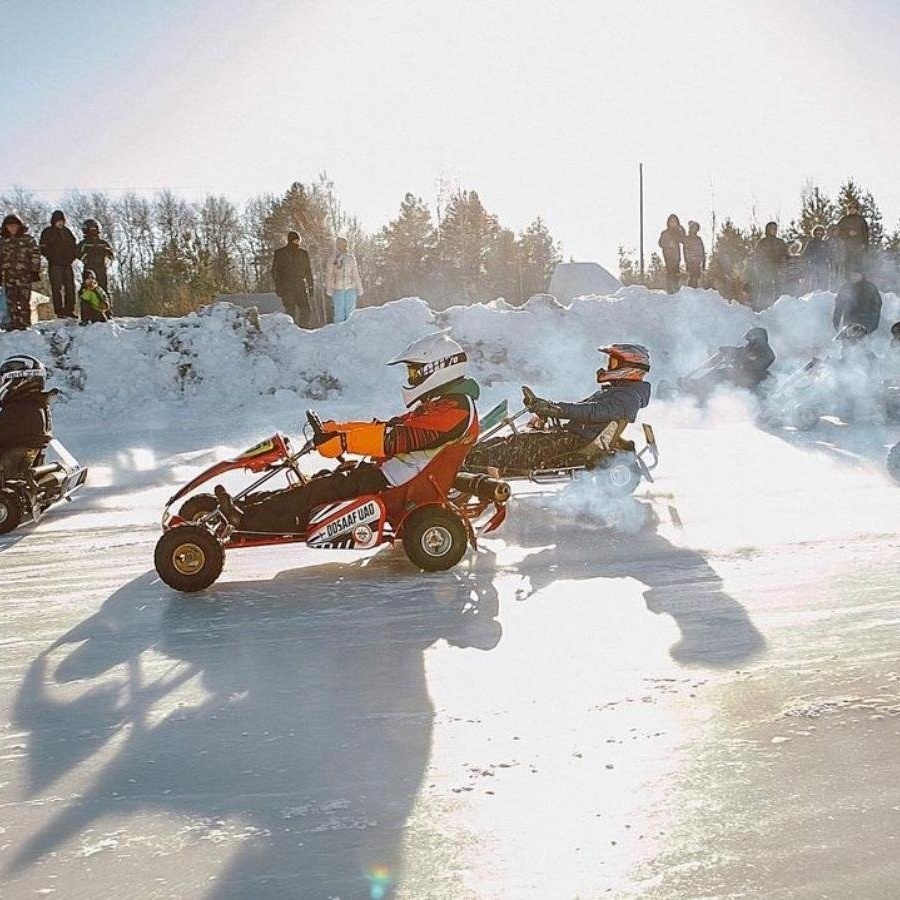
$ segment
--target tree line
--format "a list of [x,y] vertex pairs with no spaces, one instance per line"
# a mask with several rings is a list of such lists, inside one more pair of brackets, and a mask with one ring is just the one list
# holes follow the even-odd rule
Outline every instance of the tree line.
[[[809,182],[801,191],[799,211],[787,224],[781,223],[781,233],[788,242],[799,241],[802,245],[811,237],[815,228],[820,226],[826,229],[838,221],[855,204],[868,223],[871,266],[870,277],[884,290],[900,291],[900,222],[894,231],[889,233],[885,227],[882,213],[872,193],[861,186],[852,178],[848,178],[834,195]],[[741,227],[729,216],[719,225],[714,211],[712,217],[713,238],[703,285],[717,290],[722,296],[732,300],[746,300],[746,287],[756,245],[763,236],[763,226],[754,221],[747,227]],[[634,249],[619,246],[620,279],[626,284],[640,283],[639,265]],[[647,262],[644,281],[649,287],[662,289],[665,284],[665,268],[659,253],[652,251]]]
[[[561,250],[540,216],[517,234],[485,208],[476,190],[443,190],[434,213],[423,199],[407,192],[395,217],[376,233],[366,232],[356,216],[346,210],[325,173],[312,183],[293,183],[282,195],[264,194],[240,204],[224,196],[208,195],[195,203],[167,190],[150,197],[134,193],[70,192],[58,202],[75,229],[87,218],[97,218],[115,249],[117,259],[110,278],[118,315],[181,315],[207,304],[216,294],[272,291],[271,267],[273,250],[284,244],[287,230],[298,230],[310,254],[316,278],[319,309],[325,309],[322,288],[324,267],[338,236],[347,237],[357,258],[365,288],[364,305],[376,305],[404,296],[421,295],[437,308],[503,297],[515,305],[546,289]],[[52,207],[27,188],[17,187],[0,194],[0,211],[17,213],[36,231],[48,221]]]

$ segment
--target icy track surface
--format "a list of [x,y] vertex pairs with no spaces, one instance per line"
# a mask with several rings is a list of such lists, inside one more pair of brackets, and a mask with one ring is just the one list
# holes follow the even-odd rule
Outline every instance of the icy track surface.
[[[683,402],[648,409],[663,452],[657,480],[626,502],[603,499],[589,480],[560,489],[518,491],[505,528],[450,574],[416,574],[399,552],[327,554],[296,548],[233,553],[220,583],[199,597],[176,596],[156,580],[151,563],[162,503],[192,472],[278,428],[296,435],[305,406],[333,416],[396,411],[399,376],[381,363],[425,329],[447,324],[470,347],[487,408],[525,383],[553,397],[589,394],[598,343],[625,338],[649,343],[659,375],[675,376],[761,319],[771,332],[784,373],[828,343],[830,295],[783,301],[761,318],[705,292],[684,291],[676,298],[630,290],[560,308],[545,300],[513,312],[498,304],[434,316],[412,299],[357,315],[348,326],[301,334],[282,317],[263,317],[260,333],[227,306],[181,321],[141,320],[110,328],[55,326],[23,336],[0,335],[0,355],[27,350],[46,357],[65,396],[57,408],[57,432],[92,471],[91,486],[75,504],[53,510],[40,526],[0,539],[0,759],[0,895],[139,898],[503,898],[888,897],[896,894],[900,824],[900,661],[899,656],[900,494],[883,473],[883,455],[898,429],[825,422],[807,435],[756,428],[746,396],[720,396],[705,413]],[[900,318],[891,296],[884,318]]]

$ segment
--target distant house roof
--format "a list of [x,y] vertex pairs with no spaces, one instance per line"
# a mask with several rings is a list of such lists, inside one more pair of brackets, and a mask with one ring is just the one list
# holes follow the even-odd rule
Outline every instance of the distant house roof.
[[588,295],[607,295],[615,293],[622,285],[619,280],[598,263],[590,262],[570,262],[557,264],[550,282],[549,292],[561,302],[566,303],[577,297]]
[[214,298],[215,302],[229,302],[245,309],[256,306],[261,314],[280,312],[284,312],[284,307],[279,297],[273,292],[251,293],[217,294]]

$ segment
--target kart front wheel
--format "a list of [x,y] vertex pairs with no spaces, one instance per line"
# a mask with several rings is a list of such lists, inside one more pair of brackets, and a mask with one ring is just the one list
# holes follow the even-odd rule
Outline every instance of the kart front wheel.
[[410,561],[424,571],[445,571],[456,565],[465,553],[467,545],[467,533],[464,525],[458,515],[439,507],[427,507],[417,511],[410,516],[403,528],[402,539],[405,552]]
[[217,509],[219,505],[217,498],[211,494],[199,494],[190,498],[182,504],[178,513],[179,517],[189,522],[194,522]]
[[154,558],[156,570],[163,582],[175,590],[189,593],[203,590],[215,582],[223,570],[225,556],[224,549],[214,535],[204,528],[190,525],[177,527],[163,534],[157,543]]
[[887,459],[887,464],[888,472],[897,483],[900,484],[900,442],[891,449]]
[[0,535],[9,533],[16,529],[22,522],[24,515],[24,509],[21,501],[16,492],[8,489],[0,490]]

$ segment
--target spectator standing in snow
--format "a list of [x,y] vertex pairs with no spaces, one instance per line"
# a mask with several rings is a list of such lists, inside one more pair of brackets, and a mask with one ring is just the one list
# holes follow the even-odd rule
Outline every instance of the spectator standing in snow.
[[50,226],[43,230],[40,237],[40,252],[47,259],[52,301],[56,316],[62,318],[75,318],[75,286],[73,264],[77,257],[77,243],[74,235],[67,226],[65,214],[59,209],[52,213]]
[[333,322],[338,323],[346,321],[355,310],[357,302],[362,293],[362,285],[355,256],[349,250],[349,242],[344,238],[337,238],[336,249],[329,262],[326,272],[325,294],[332,299],[334,317]]
[[678,216],[671,213],[667,219],[666,229],[660,235],[658,245],[662,249],[666,275],[666,291],[670,294],[676,293],[680,286],[680,269],[682,245],[685,237],[685,233]]
[[787,247],[784,241],[777,236],[778,226],[773,220],[765,225],[765,235],[758,243],[754,254],[757,279],[757,309],[768,308],[780,295],[782,290],[782,269],[788,257]]
[[706,253],[703,241],[699,234],[700,225],[695,221],[688,221],[688,233],[683,242],[684,259],[688,278],[688,286],[695,288],[699,287],[701,277],[706,267]]
[[829,275],[829,290],[837,290],[843,282],[844,262],[845,253],[843,242],[839,236],[836,223],[828,226],[826,244],[828,251]]
[[869,231],[867,222],[861,214],[857,203],[851,202],[847,208],[847,213],[837,222],[837,235],[843,241],[844,251],[844,264],[849,274],[851,266],[856,267],[864,265],[869,243]]
[[784,292],[791,296],[799,296],[804,293],[808,279],[808,261],[802,254],[802,245],[800,241],[795,241],[788,247],[788,256],[784,263],[783,282]]
[[276,250],[273,259],[272,274],[276,293],[281,299],[285,309],[293,318],[296,324],[302,328],[309,328],[311,324],[311,303],[314,287],[313,276],[308,252],[302,247],[299,233],[293,230],[288,232],[286,245]]
[[94,273],[97,284],[108,294],[108,279],[107,266],[114,257],[114,250],[108,241],[101,237],[101,227],[97,219],[87,219],[82,226],[83,238],[77,245],[77,257],[84,264],[85,276],[88,269]]
[[848,280],[841,288],[836,297],[833,318],[834,329],[838,331],[851,324],[859,324],[866,329],[867,334],[871,334],[879,328],[882,305],[882,298],[875,285],[867,279],[861,265],[856,263],[848,266]]
[[32,284],[40,279],[41,257],[38,245],[28,232],[28,228],[17,215],[11,214],[4,218],[0,232],[0,282],[3,286],[8,306],[9,330],[25,330],[31,326],[31,298]]
[[95,273],[89,269],[85,269],[83,273],[83,283],[78,295],[80,306],[81,324],[87,324],[110,321],[111,307],[107,293],[99,283]]
[[808,240],[802,252],[808,265],[808,285],[810,290],[819,291],[828,289],[829,279],[830,254],[828,244],[825,239],[825,230],[823,226],[818,226],[813,229],[812,235]]

